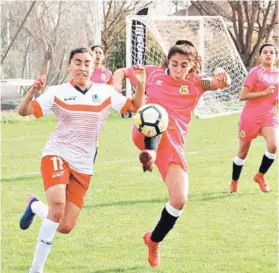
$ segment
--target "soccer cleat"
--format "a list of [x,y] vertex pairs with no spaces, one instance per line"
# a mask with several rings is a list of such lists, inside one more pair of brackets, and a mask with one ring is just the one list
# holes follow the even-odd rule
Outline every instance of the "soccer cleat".
[[151,267],[158,267],[160,264],[160,257],[159,242],[153,242],[151,239],[151,232],[146,232],[143,237],[144,241],[144,242],[148,248],[148,261]]
[[266,185],[264,177],[264,174],[263,174],[259,172],[254,176],[254,181],[259,184],[259,186],[262,192],[269,192],[270,190],[269,186],[267,185]]
[[142,150],[139,155],[139,159],[142,164],[142,167],[144,172],[149,171],[151,172],[153,168],[154,163],[156,159],[156,151],[154,150]]
[[230,187],[230,191],[231,193],[238,192],[238,188],[239,182],[238,180],[232,180]]
[[24,230],[28,229],[31,224],[32,224],[33,220],[33,219],[35,215],[32,211],[31,209],[31,205],[34,201],[35,202],[40,200],[35,196],[33,195],[29,195],[27,199],[27,205],[25,211],[22,216],[19,224],[21,229]]

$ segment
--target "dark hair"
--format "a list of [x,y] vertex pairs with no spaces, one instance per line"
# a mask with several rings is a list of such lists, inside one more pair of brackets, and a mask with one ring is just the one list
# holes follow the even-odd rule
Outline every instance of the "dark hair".
[[194,47],[194,44],[191,42],[187,40],[180,40],[176,41],[175,45],[188,45]]
[[103,51],[104,51],[103,47],[99,45],[95,45],[91,47],[92,52],[95,48],[101,48],[102,50]]
[[69,58],[69,64],[73,58],[75,54],[82,53],[89,53],[92,57],[92,52],[90,48],[86,46],[81,46],[77,48],[76,48],[72,50],[71,50]]
[[189,72],[199,73],[201,70],[201,61],[198,54],[197,50],[193,43],[187,40],[178,40],[175,44],[175,45],[171,47],[168,53],[167,58],[163,66],[167,67],[169,62],[169,61],[173,55],[178,54],[189,56],[194,63],[194,65],[192,69]]
[[277,57],[277,50],[274,44],[270,43],[266,43],[262,45],[259,50],[259,54],[261,54],[264,48],[264,47],[269,46],[273,46],[275,50],[275,52]]

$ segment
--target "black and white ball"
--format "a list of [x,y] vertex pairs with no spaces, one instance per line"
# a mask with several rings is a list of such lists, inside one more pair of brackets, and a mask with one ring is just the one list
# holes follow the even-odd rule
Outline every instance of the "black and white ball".
[[135,121],[135,125],[140,132],[145,136],[149,137],[153,137],[158,135],[162,133],[167,129],[168,125],[168,114],[166,110],[161,106],[157,104],[146,104],[141,107],[138,110],[135,116],[134,117]]

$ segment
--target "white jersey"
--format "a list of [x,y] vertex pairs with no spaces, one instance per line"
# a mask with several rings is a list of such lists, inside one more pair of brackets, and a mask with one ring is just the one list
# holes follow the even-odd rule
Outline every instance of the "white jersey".
[[50,136],[43,150],[42,157],[49,155],[56,155],[61,157],[68,162],[71,168],[76,171],[85,174],[93,175],[93,162],[97,147],[98,140],[98,136],[111,107],[116,110],[123,113],[127,112],[127,108],[131,101],[119,93],[110,85],[99,84],[93,83],[89,90],[85,94],[77,90],[73,85],[74,81],[51,87],[44,93],[35,100],[32,101],[32,105],[35,111],[35,117],[39,118],[53,111],[57,120],[57,126],[54,131]]

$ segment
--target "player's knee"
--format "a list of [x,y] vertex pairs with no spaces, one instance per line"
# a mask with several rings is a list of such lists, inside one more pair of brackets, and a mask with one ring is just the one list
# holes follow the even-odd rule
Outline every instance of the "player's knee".
[[277,148],[278,150],[277,145],[276,143],[271,143],[273,144],[268,145],[268,152],[274,154],[278,153],[277,152]]
[[59,232],[63,234],[68,234],[73,230],[74,226],[75,225],[66,224],[62,224],[64,225],[60,225],[58,229],[58,233]]
[[243,160],[246,159],[246,158],[248,154],[249,149],[242,149],[242,150],[238,152],[237,156],[241,159]]
[[184,207],[187,201],[187,198],[184,196],[178,196],[180,197],[176,197],[171,200],[171,202],[170,202],[173,207],[178,210],[182,210]]
[[52,221],[57,222],[61,222],[64,216],[65,208],[65,204],[62,202],[55,202],[49,206],[49,212],[48,216]]

